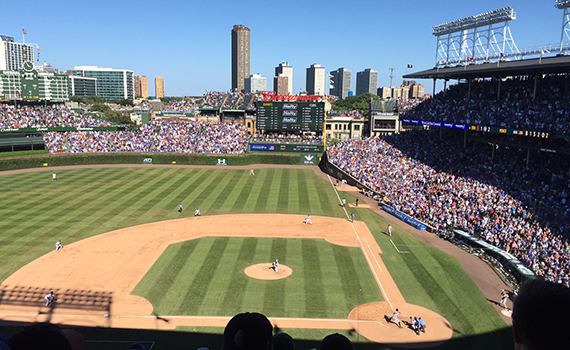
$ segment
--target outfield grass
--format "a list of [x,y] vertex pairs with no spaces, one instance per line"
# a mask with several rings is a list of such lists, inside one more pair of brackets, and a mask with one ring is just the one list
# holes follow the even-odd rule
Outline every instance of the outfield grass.
[[[51,181],[51,172],[44,171],[0,177],[0,280],[4,279],[28,262],[50,251],[59,238],[65,244],[116,229],[152,222],[190,216],[197,207],[206,215],[245,213],[311,214],[343,218],[345,214],[338,204],[338,199],[330,183],[316,176],[312,170],[280,169],[258,169],[255,176],[249,176],[249,170],[222,169],[138,168],[96,168],[57,171],[58,181]],[[274,316],[281,316],[276,307],[283,308],[282,316],[313,317],[338,317],[357,304],[381,299],[370,280],[368,267],[358,249],[340,247],[318,240],[231,238],[204,238],[171,246],[134,291],[148,297],[161,314],[176,313],[210,315],[220,314],[229,315],[251,307]],[[382,258],[406,300],[433,310],[444,316],[454,326],[454,341],[440,348],[445,349],[460,345],[464,348],[481,349],[499,349],[505,347],[504,323],[469,277],[455,260],[394,226],[393,242],[410,253],[400,254],[394,249],[385,233],[387,222],[365,209],[346,208],[358,218],[365,221],[383,250]],[[287,258],[287,264],[306,276],[303,281],[292,278],[269,284],[237,277],[245,264],[258,259],[272,261],[276,253]],[[216,261],[215,250],[223,251],[224,255],[212,275],[203,260]],[[231,295],[223,289],[237,284],[239,293]],[[340,271],[339,263],[351,261],[353,268]],[[185,210],[181,215],[176,210],[179,203],[183,203]],[[171,287],[158,289],[155,283],[166,283]],[[348,193],[342,193],[349,203],[355,198]],[[231,272],[224,277],[219,274],[225,267]],[[252,303],[252,294],[257,296],[257,303]],[[208,292],[201,291],[203,285],[207,285]],[[323,293],[336,293],[323,298]]]

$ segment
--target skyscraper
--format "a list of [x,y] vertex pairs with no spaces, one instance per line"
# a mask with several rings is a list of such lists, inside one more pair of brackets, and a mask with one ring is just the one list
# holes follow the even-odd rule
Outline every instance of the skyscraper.
[[331,72],[331,85],[330,94],[338,97],[342,99],[347,98],[351,89],[352,72],[346,68],[343,67]]
[[148,77],[147,77],[144,75],[140,77],[140,91],[141,95],[140,96],[144,98],[148,98],[149,96],[149,90]]
[[325,96],[325,67],[323,67],[319,64],[314,64],[309,68],[307,68],[306,81],[306,89],[308,94],[320,96]]
[[[285,95],[288,93],[293,94],[293,67],[288,64],[289,63],[284,62],[279,64],[279,66],[275,68],[275,77],[279,77],[281,73],[284,77],[287,77],[287,85],[285,91],[281,94]],[[277,90],[277,87],[274,83],[274,91],[279,94]],[[274,80],[274,82],[279,81],[279,79]],[[280,81],[283,83],[283,80]]]
[[277,95],[287,95],[288,91],[288,85],[289,87],[288,81],[288,77],[283,74],[279,74],[279,75],[274,77],[274,91],[275,91]]
[[13,37],[2,35],[0,35],[0,70],[4,70],[17,71],[22,69],[24,62],[27,61],[34,63],[34,48],[33,46],[20,43],[15,43]]
[[373,69],[365,69],[365,70],[357,73],[356,95],[360,95],[368,92],[375,95],[377,93],[378,77],[378,72]]
[[251,77],[246,78],[245,81],[245,92],[250,93],[254,93],[259,92],[266,91],[266,78],[261,76],[260,74],[253,74],[249,76]]
[[157,76],[155,79],[155,98],[158,99],[163,98],[165,97],[165,93],[164,80],[162,76]]
[[234,25],[231,33],[232,41],[232,90],[242,91],[245,87],[245,79],[249,77],[250,73],[250,29],[242,25]]

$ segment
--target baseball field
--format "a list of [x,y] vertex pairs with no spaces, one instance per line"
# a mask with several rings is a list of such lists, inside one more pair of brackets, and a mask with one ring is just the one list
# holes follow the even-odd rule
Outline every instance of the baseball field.
[[[81,328],[87,342],[85,349],[123,349],[129,340],[145,341],[154,349],[210,347],[219,349],[224,325],[236,313],[248,311],[264,313],[279,328],[296,338],[298,350],[312,348],[327,334],[337,332],[347,335],[359,349],[414,348],[456,349],[511,349],[510,330],[471,278],[454,258],[413,236],[407,227],[394,225],[393,236],[387,236],[387,221],[369,210],[373,200],[363,200],[355,207],[355,193],[347,186],[338,189],[315,167],[257,167],[252,177],[248,167],[184,167],[180,166],[100,167],[94,166],[28,170],[0,175],[0,290],[0,320],[4,321],[0,333],[12,334],[12,322],[48,321]],[[419,335],[386,322],[394,308],[399,308],[404,322],[411,316],[424,316],[428,331]],[[42,307],[43,294],[54,289],[57,300],[51,308]],[[277,258],[280,264],[277,274],[268,267]],[[54,243],[60,239],[65,247],[56,253]],[[314,224],[302,223],[309,213]],[[341,198],[346,198],[348,207],[341,207]],[[177,211],[179,203],[185,206],[181,214]],[[202,217],[192,216],[198,207]],[[58,181],[51,181],[54,170]],[[348,219],[353,212],[355,223]]]

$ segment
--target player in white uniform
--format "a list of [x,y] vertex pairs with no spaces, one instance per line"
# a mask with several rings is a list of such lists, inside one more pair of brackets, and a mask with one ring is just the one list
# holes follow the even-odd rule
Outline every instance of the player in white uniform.
[[57,179],[55,171],[52,175],[52,181],[56,181]]
[[201,215],[200,209],[196,209],[194,216],[194,217],[198,216],[202,216]]
[[305,224],[311,224],[312,226],[311,216],[309,215],[308,214],[305,220]]
[[277,272],[277,271],[279,264],[278,260],[277,258],[273,264],[273,268],[275,272],[276,274]]
[[53,301],[53,291],[50,291],[44,298],[46,302],[46,307],[50,306],[50,305]]
[[392,234],[392,227],[389,223],[388,227],[388,231],[390,238]]
[[250,175],[255,175],[254,170],[255,169],[251,169],[250,171]]
[[63,247],[61,241],[62,240],[58,240],[55,244],[55,248],[57,252],[59,249],[63,249]]

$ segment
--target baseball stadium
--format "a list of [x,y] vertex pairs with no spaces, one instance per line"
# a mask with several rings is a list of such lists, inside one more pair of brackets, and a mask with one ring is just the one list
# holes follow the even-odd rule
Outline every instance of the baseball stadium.
[[[256,349],[228,343],[224,330],[234,315],[260,312],[270,321],[273,334],[287,333],[294,341],[293,349],[316,349],[327,335],[338,333],[349,339],[355,349],[513,349],[513,302],[522,283],[537,279],[569,287],[569,238],[570,130],[570,57],[565,54],[544,55],[512,48],[499,52],[453,52],[450,37],[468,38],[454,27],[468,18],[433,27],[441,52],[435,68],[406,75],[407,79],[434,79],[434,93],[431,99],[371,100],[361,136],[336,135],[329,99],[315,96],[282,96],[209,91],[205,96],[163,104],[159,112],[145,102],[134,111],[142,123],[119,124],[83,106],[72,106],[64,88],[56,101],[23,95],[13,83],[9,95],[0,90],[0,333],[10,348],[18,349],[19,334],[37,323],[50,323],[63,329],[70,349]],[[489,19],[467,30],[507,24],[513,11],[506,7],[488,14]],[[561,307],[553,323],[568,313],[567,304]],[[435,94],[435,81],[444,81],[444,90]],[[0,72],[0,79],[14,79],[15,73]],[[565,334],[550,335],[554,345]],[[57,74],[59,90],[66,80]]]

